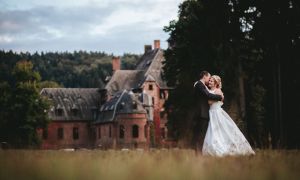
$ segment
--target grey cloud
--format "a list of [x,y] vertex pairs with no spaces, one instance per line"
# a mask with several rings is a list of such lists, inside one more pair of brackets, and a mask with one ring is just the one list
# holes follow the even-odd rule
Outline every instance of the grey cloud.
[[112,15],[118,15],[118,11],[124,8],[131,9],[137,11],[148,12],[151,16],[151,8],[156,2],[147,1],[143,4],[139,3],[139,6],[134,2],[121,3],[107,6],[101,6],[91,3],[83,6],[67,7],[60,8],[59,6],[37,6],[29,9],[19,10],[21,9],[10,10],[0,9],[0,49],[12,49],[18,51],[62,51],[69,50],[69,51],[82,49],[83,50],[94,50],[112,52],[119,54],[126,52],[141,53],[143,50],[143,45],[152,43],[153,39],[161,39],[163,42],[164,47],[167,36],[162,30],[163,27],[153,25],[162,18],[167,18],[156,16],[146,22],[134,22],[110,29],[108,34],[93,34],[89,32],[96,26],[100,25],[105,26],[107,22],[107,18]]

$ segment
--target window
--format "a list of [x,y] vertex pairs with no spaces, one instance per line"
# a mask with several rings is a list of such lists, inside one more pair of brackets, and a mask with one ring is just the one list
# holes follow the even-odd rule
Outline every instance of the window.
[[132,128],[132,137],[134,138],[138,138],[139,136],[139,129],[138,125],[133,125]]
[[151,84],[149,84],[148,88],[149,90],[153,90],[153,85]]
[[153,107],[155,103],[155,100],[153,96],[152,98],[152,103]]
[[113,136],[112,135],[112,130],[110,125],[109,127],[109,137]]
[[160,114],[160,118],[164,118],[165,114],[165,111],[161,111]]
[[95,120],[97,119],[97,109],[92,109],[91,112],[92,110],[93,120]]
[[79,139],[79,129],[76,127],[74,127],[73,130],[73,139],[75,140]]
[[161,138],[165,139],[165,128],[161,128]]
[[77,116],[78,114],[78,109],[72,109],[72,114],[73,116]]
[[64,132],[63,128],[58,128],[57,133],[58,140],[59,139],[63,139],[64,137]]
[[119,138],[122,139],[124,138],[125,133],[125,129],[123,125],[120,125],[119,128]]
[[160,93],[160,99],[164,99],[165,98],[165,94],[163,90],[161,90]]
[[144,135],[146,139],[148,137],[147,126],[146,124],[144,127]]
[[46,128],[44,128],[42,132],[42,136],[45,141],[48,137],[48,129]]
[[132,103],[132,107],[135,111],[137,108],[137,104],[134,100]]
[[98,127],[98,139],[101,139],[101,127]]
[[55,113],[57,116],[62,116],[63,114],[63,109],[57,109],[56,108]]

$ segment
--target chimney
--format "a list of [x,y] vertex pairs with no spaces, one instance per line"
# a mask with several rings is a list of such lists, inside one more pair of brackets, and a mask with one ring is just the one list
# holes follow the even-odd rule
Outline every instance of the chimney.
[[121,68],[121,63],[119,55],[118,57],[113,56],[115,57],[112,58],[112,66],[113,74],[116,70],[120,70]]
[[160,40],[154,40],[154,49],[160,49]]
[[152,45],[145,45],[144,48],[144,53],[146,53],[152,50]]

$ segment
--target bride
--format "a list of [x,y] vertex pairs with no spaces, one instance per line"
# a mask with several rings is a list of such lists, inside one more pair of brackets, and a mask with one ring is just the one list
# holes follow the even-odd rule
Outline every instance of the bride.
[[[234,155],[251,155],[255,154],[250,145],[242,133],[234,122],[226,112],[222,108],[223,102],[219,101],[209,101],[210,106],[209,113],[209,117],[210,119],[207,131],[206,133],[202,150],[203,155],[221,156]],[[209,81],[209,84],[210,92],[216,94],[222,95],[221,86],[221,78],[216,75],[212,75]]]

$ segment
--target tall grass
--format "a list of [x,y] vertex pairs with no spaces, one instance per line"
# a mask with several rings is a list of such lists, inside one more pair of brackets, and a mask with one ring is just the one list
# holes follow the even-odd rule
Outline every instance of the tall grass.
[[206,180],[215,179],[253,179],[257,180],[264,179],[283,179],[292,180],[300,177],[300,151],[260,151],[254,156],[217,158],[197,155],[191,150],[164,150],[142,151],[116,151],[112,150],[106,151],[95,150],[89,151],[77,151],[73,152],[55,151],[25,150],[10,150],[0,151],[0,179],[40,179],[44,180],[51,179],[59,180],[64,179],[82,179],[86,180],[91,179],[126,179],[130,180],[139,179],[143,180],[152,179],[176,179],[202,179]]

